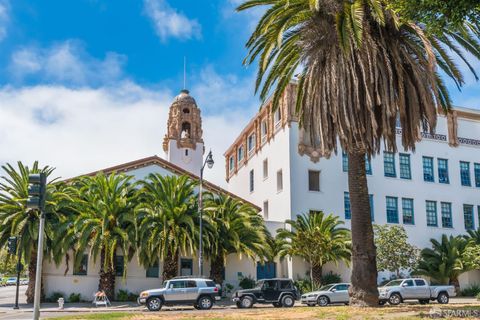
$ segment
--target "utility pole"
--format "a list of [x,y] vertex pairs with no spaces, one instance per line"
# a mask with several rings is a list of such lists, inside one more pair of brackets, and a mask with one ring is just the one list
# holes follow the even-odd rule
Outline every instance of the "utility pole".
[[16,289],[15,304],[14,309],[19,309],[19,294],[20,278],[21,272],[23,268],[23,266],[21,262],[22,252],[22,247],[20,243],[20,241],[18,241],[18,247],[17,266],[17,274]]
[[40,214],[39,229],[38,238],[36,272],[35,284],[34,301],[34,308],[33,319],[38,320],[40,316],[41,281],[43,260],[43,249],[45,222],[45,208],[46,186],[46,174],[42,172],[39,174],[29,174],[29,187],[28,191],[29,197],[27,201],[27,208],[32,209],[39,210]]
[[200,228],[199,237],[199,253],[198,257],[199,269],[200,276],[203,276],[203,194],[202,196],[203,190],[203,172],[206,164],[210,168],[212,168],[214,164],[213,156],[210,150],[201,168],[200,173],[199,189],[198,200],[199,224],[199,230]]

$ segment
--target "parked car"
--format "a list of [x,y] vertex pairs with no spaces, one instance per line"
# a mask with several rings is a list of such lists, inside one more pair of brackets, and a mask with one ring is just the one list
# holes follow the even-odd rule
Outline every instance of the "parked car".
[[27,278],[22,278],[24,279],[20,279],[20,285],[28,285],[29,279]]
[[300,297],[299,291],[298,290],[291,279],[279,278],[275,279],[269,279],[259,280],[254,288],[241,290],[236,291],[232,299],[236,304],[238,308],[251,308],[255,303],[268,304],[273,304],[274,307],[293,307],[295,303]]
[[348,283],[338,283],[326,285],[322,287],[318,290],[313,292],[306,293],[301,296],[301,303],[310,306],[314,306],[318,304],[320,306],[325,306],[336,303],[348,304],[349,300],[349,296],[348,291],[350,284]]
[[184,277],[178,277],[167,281],[165,281],[162,288],[148,290],[141,292],[137,301],[141,305],[146,305],[150,311],[159,311],[163,306],[184,305],[192,305],[197,309],[210,309],[216,301],[221,299],[219,287],[214,281],[202,278]]
[[449,298],[456,295],[454,286],[450,286],[446,285],[442,286],[429,286],[426,280],[419,278],[411,278],[405,279],[394,280],[379,288],[379,300],[380,304],[384,304],[387,302],[392,305],[397,305],[406,300],[417,300],[422,304],[426,304],[430,301],[436,300],[442,304],[446,304],[449,302]]
[[17,278],[15,277],[11,277],[6,280],[6,285],[8,286],[12,285],[16,285],[17,281]]

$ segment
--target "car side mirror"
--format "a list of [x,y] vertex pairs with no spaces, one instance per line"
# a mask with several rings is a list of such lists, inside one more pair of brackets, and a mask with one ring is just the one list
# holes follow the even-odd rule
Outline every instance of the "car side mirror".
[[406,283],[402,284],[402,287],[407,287],[408,285],[409,284]]

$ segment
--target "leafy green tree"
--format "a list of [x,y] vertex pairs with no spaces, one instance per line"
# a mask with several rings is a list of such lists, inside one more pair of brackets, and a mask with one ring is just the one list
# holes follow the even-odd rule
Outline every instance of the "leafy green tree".
[[268,249],[267,244],[268,231],[266,229],[263,218],[257,213],[255,208],[250,205],[230,196],[221,194],[216,196],[208,192],[204,205],[204,209],[205,219],[214,231],[209,233],[211,237],[208,242],[209,246],[205,251],[207,255],[211,260],[211,268],[210,275],[213,280],[220,284],[223,282],[223,272],[228,254],[235,254],[253,259],[263,257]]
[[480,245],[480,228],[476,229],[478,230],[468,230],[466,235],[464,237],[467,241],[469,244],[476,245]]
[[421,256],[417,266],[413,273],[419,275],[428,276],[440,284],[447,284],[454,285],[458,293],[459,287],[458,277],[466,269],[462,259],[462,256],[466,247],[467,243],[465,239],[461,237],[448,236],[444,234],[439,242],[435,239],[431,239],[432,248],[426,248],[421,251]]
[[463,253],[462,258],[466,270],[480,270],[480,245],[478,245],[468,244]]
[[167,280],[178,275],[179,265],[179,254],[193,254],[198,247],[198,218],[196,206],[195,183],[186,176],[163,176],[159,174],[150,174],[145,180],[140,183],[141,187],[139,191],[140,197],[136,213],[139,258],[142,264],[148,267],[159,260],[163,260],[163,280]]
[[17,246],[17,250],[21,248],[23,259],[28,265],[28,271],[29,281],[26,293],[28,303],[33,303],[34,297],[37,260],[38,229],[39,227],[39,211],[27,209],[26,204],[28,197],[28,179],[30,174],[45,173],[50,181],[47,186],[46,198],[45,249],[45,257],[50,258],[52,253],[51,248],[55,247],[55,231],[58,224],[61,207],[63,203],[62,199],[68,199],[68,195],[64,194],[62,190],[51,183],[57,180],[51,178],[54,168],[47,166],[41,168],[36,160],[31,167],[25,166],[22,162],[18,162],[16,168],[9,164],[2,166],[5,175],[0,178],[0,245],[5,245],[9,237],[14,236],[19,237],[19,241]]
[[281,257],[290,256],[297,256],[306,260],[310,265],[310,278],[313,284],[317,286],[321,286],[322,270],[325,263],[342,261],[349,265],[351,256],[351,242],[350,231],[340,226],[344,224],[337,216],[327,215],[320,211],[314,214],[302,215],[298,215],[296,220],[287,220],[286,223],[292,230],[286,228],[278,230],[277,238],[283,242],[281,250],[279,254]]
[[451,104],[446,86],[437,71],[438,66],[460,86],[464,80],[450,53],[463,57],[462,47],[478,58],[480,54],[476,29],[466,24],[456,29],[444,29],[434,34],[426,34],[421,26],[400,17],[387,6],[388,2],[377,0],[332,1],[328,0],[248,0],[237,9],[244,10],[260,6],[267,6],[247,44],[249,51],[244,64],[259,63],[256,87],[264,101],[272,94],[272,111],[276,110],[282,95],[294,76],[298,73],[296,108],[300,125],[305,131],[300,147],[315,158],[319,156],[328,157],[340,147],[348,154],[349,164],[348,178],[352,217],[351,222],[353,248],[350,304],[377,306],[378,300],[376,258],[364,158],[380,153],[384,145],[387,151],[395,152],[397,148],[396,120],[398,116],[402,127],[401,140],[403,148],[413,150],[422,130],[427,127],[435,129],[438,108],[449,109]]
[[89,252],[87,256],[95,262],[100,258],[100,267],[98,291],[104,291],[109,298],[113,300],[115,289],[115,259],[118,249],[124,257],[124,277],[127,271],[127,262],[132,259],[135,248],[135,230],[134,209],[136,204],[134,187],[131,183],[132,176],[114,173],[107,175],[100,173],[95,176],[87,176],[79,178],[74,184],[78,189],[78,197],[75,202],[78,212],[73,221],[73,230],[77,236],[74,247],[75,254],[74,265],[78,267],[85,252]]
[[395,272],[397,279],[401,277],[400,270],[413,270],[416,266],[418,262],[420,251],[418,248],[408,243],[408,236],[403,226],[378,225],[374,225],[375,239],[375,243],[377,250],[377,266],[378,270]]

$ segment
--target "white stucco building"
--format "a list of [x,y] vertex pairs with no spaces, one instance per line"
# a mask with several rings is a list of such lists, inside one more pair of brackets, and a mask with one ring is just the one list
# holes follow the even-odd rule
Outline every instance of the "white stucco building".
[[[374,222],[378,224],[399,224],[405,227],[411,243],[420,248],[429,247],[431,238],[439,239],[442,234],[464,235],[468,229],[477,229],[480,223],[480,111],[457,108],[449,118],[440,114],[435,135],[424,133],[422,141],[418,143],[415,152],[381,153],[367,162],[368,184]],[[226,152],[226,173],[229,191],[260,206],[265,219],[272,232],[287,219],[294,219],[296,215],[319,210],[337,215],[350,227],[348,184],[348,162],[345,154],[332,155],[329,159],[319,158],[319,153],[302,144],[304,132],[299,129],[299,124],[294,114],[295,102],[295,86],[290,84],[276,112],[272,115],[270,101],[265,103]],[[295,258],[285,267],[293,278],[304,277],[308,266],[305,262]],[[460,281],[463,286],[473,283],[480,283],[480,270],[462,274]],[[349,270],[343,266],[338,268],[331,264],[323,272],[331,270],[342,275],[345,281],[349,280]],[[401,146],[401,137],[398,133],[398,145]],[[379,280],[388,275],[380,273]]]

